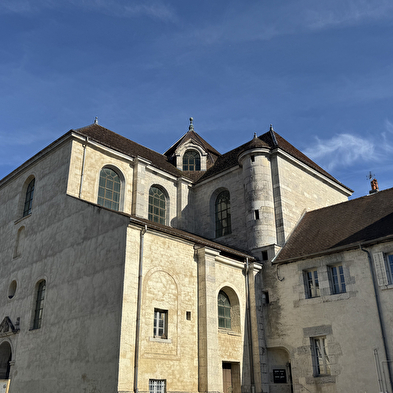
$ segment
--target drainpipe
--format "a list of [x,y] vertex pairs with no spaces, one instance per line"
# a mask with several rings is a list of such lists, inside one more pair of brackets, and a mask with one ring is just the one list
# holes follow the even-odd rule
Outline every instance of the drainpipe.
[[389,360],[385,328],[381,306],[378,291],[376,284],[375,276],[371,256],[369,250],[365,249],[361,244],[360,247],[361,250],[367,253],[369,263],[369,267],[371,274],[373,285],[374,293],[376,301],[377,309],[381,331],[383,345],[386,361],[388,365],[389,382],[390,386],[391,392],[393,392],[392,380],[392,374],[391,369],[389,365],[390,360]]
[[134,392],[138,393],[138,377],[139,355],[139,346],[140,324],[141,305],[142,295],[142,282],[143,262],[144,240],[144,236],[147,231],[147,226],[146,223],[144,227],[140,233],[140,247],[139,266],[138,287],[137,310],[136,327],[135,350],[135,355],[134,378]]
[[249,278],[249,262],[247,257],[246,260],[246,272],[245,276],[246,296],[246,307],[248,331],[249,358],[250,364],[250,371],[251,393],[255,393],[254,369],[253,353],[252,342],[251,315],[250,304]]
[[86,137],[86,142],[83,146],[83,158],[82,165],[81,176],[79,192],[79,198],[81,198],[82,189],[84,173],[85,163],[86,152],[86,148],[88,143],[88,137]]

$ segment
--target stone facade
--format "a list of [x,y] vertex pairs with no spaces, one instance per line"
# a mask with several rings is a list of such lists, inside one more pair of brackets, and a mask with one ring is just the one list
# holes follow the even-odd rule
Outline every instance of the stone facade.
[[[277,252],[284,246],[306,211],[318,209],[347,201],[350,191],[277,135],[273,130],[222,156],[193,131],[174,145],[166,158],[95,124],[66,134],[0,181],[1,212],[0,217],[0,256],[2,275],[0,282],[0,376],[11,393],[26,392],[151,392],[155,393],[172,392],[323,392],[376,391],[379,382],[371,379],[366,367],[381,353],[381,338],[374,332],[378,331],[366,252],[355,250],[283,263],[273,261]],[[105,208],[99,201],[102,169],[109,169],[119,177],[119,195],[116,209]],[[323,336],[330,356],[329,372],[316,378],[310,349]],[[329,267],[343,265],[347,289],[345,293],[330,295]],[[310,299],[305,295],[304,272],[318,269],[321,297]],[[193,175],[182,171],[181,158],[190,150],[200,153],[201,170]],[[148,194],[153,187],[162,194],[163,217],[158,220],[151,215],[154,210]],[[393,316],[389,308],[390,292],[378,287],[385,320],[391,321]],[[31,211],[26,208],[29,187],[34,179],[34,193],[31,197]],[[224,192],[227,199],[219,216],[217,198]],[[383,243],[370,252],[390,252],[390,243]],[[365,330],[354,339],[351,331],[360,323]],[[356,367],[365,375],[353,385]],[[355,344],[361,352],[361,361],[351,349]],[[393,346],[389,335],[388,346]]]

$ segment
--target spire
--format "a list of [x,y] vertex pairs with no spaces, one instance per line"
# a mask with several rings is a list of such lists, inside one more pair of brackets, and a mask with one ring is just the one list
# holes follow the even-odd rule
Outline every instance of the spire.
[[189,117],[191,118],[188,120],[190,120],[189,131],[194,131],[193,122],[193,117]]
[[274,146],[278,146],[277,140],[274,132],[273,126],[274,125],[270,124],[270,128],[269,130],[273,143]]

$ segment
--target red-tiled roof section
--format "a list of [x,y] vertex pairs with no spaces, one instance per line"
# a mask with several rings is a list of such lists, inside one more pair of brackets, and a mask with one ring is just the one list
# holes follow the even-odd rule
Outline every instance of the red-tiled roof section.
[[186,175],[168,162],[166,156],[149,149],[124,137],[97,124],[93,124],[88,126],[70,131],[73,131],[88,137],[106,146],[132,157],[140,156],[151,161],[153,166],[166,171],[173,175],[179,177]]
[[336,249],[347,249],[356,247],[362,243],[377,240],[393,234],[393,188],[377,193],[306,213],[277,257],[275,262],[285,262],[304,258],[308,256],[332,252]]
[[[213,167],[207,170],[205,174],[198,180],[200,182],[225,170],[238,165],[238,156],[244,151],[255,148],[261,147],[265,147],[271,150],[279,148],[305,164],[337,183],[351,191],[352,191],[345,186],[297,149],[274,131],[269,131],[256,138],[254,138],[250,141],[238,147],[231,151],[220,156]],[[275,140],[272,138],[274,134]]]

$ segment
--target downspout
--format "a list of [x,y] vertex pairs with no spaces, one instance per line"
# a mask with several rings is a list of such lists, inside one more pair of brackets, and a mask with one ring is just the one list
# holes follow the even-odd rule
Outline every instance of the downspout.
[[82,164],[81,177],[80,181],[79,196],[77,197],[81,198],[82,189],[84,174],[85,163],[86,153],[86,149],[88,142],[89,137],[86,137],[86,142],[83,146],[83,159]]
[[147,231],[147,226],[146,223],[144,227],[140,233],[140,246],[139,265],[138,288],[137,307],[136,326],[135,349],[135,354],[134,377],[134,392],[138,393],[138,377],[139,355],[139,347],[140,325],[141,304],[142,296],[142,282],[143,262],[144,240],[144,236]]
[[[360,243],[360,249],[367,253],[369,263],[369,267],[371,274],[373,285],[374,293],[376,301],[378,315],[382,338],[385,356],[387,363],[391,362],[389,361],[388,351],[386,339],[385,325],[384,324],[380,301],[376,284],[374,270],[372,265],[372,261],[371,256],[369,250],[365,249]],[[392,380],[392,374],[391,369],[388,364],[388,370],[390,386],[391,392],[393,392]]]
[[252,338],[251,319],[250,301],[249,278],[249,262],[247,257],[246,260],[246,272],[245,276],[246,296],[246,311],[247,317],[248,333],[248,338],[250,370],[251,393],[255,393],[254,367],[253,354],[252,342],[253,342]]

